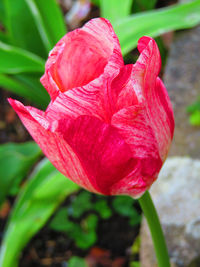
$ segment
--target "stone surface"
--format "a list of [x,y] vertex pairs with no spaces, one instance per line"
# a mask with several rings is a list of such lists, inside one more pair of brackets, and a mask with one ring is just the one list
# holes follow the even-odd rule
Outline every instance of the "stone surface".
[[[161,221],[162,226],[164,231],[169,252],[172,263],[179,267],[199,267],[200,253],[200,160],[195,160],[190,158],[174,157],[167,160],[162,169],[157,182],[155,182],[150,191]],[[156,266],[156,261],[149,231],[146,222],[144,221],[142,226],[141,235],[141,267],[152,267]]]
[[186,111],[186,107],[196,101],[198,96],[200,96],[200,26],[189,30],[178,33],[171,47],[168,57],[164,78],[164,82],[168,90],[174,108],[175,118],[175,133],[173,143],[171,148],[170,155],[184,156],[188,155],[194,158],[200,158],[200,127],[194,127],[189,124],[189,116]]

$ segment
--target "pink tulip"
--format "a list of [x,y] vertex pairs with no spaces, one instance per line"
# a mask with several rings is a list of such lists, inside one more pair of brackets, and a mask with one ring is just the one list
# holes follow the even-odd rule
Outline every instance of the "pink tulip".
[[51,52],[47,61],[45,73],[40,80],[51,96],[51,102],[45,112],[29,106],[25,106],[16,100],[9,99],[10,103],[17,113],[29,132],[55,167],[62,173],[76,183],[90,191],[106,195],[126,194],[135,197],[141,196],[151,185],[156,179],[169,150],[174,130],[174,120],[172,108],[166,89],[158,75],[160,70],[161,62],[159,51],[155,41],[148,37],[143,37],[139,40],[138,47],[141,54],[137,62],[133,65],[124,65],[118,38],[108,20],[101,18],[90,20],[83,28],[75,30],[65,35],[57,44]]

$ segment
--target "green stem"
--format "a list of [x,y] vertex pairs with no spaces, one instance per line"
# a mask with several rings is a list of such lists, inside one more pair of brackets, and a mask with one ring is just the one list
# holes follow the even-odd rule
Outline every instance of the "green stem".
[[152,200],[149,192],[147,190],[145,193],[139,200],[140,205],[147,220],[148,224],[151,234],[157,259],[158,265],[160,267],[170,267],[170,264],[169,257],[165,240],[162,229],[160,223],[159,218]]

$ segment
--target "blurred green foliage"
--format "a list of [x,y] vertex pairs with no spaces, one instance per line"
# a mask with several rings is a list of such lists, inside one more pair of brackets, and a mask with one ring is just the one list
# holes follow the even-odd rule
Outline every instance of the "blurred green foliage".
[[132,9],[133,13],[135,13],[143,11],[150,10],[155,8],[156,4],[159,1],[155,0],[134,0],[133,11]]
[[137,42],[140,37],[146,35],[153,37],[156,37],[166,32],[179,29],[184,29],[192,27],[200,23],[200,0],[194,0],[196,1],[187,2],[183,4],[177,4],[169,7],[158,9],[142,12],[128,16],[125,18],[120,20],[113,24],[115,30],[119,38],[123,54],[127,53],[137,46]]
[[200,126],[200,98],[199,96],[196,102],[195,102],[191,105],[187,107],[187,112],[190,114],[189,121],[192,126]]
[[54,166],[45,158],[37,165],[25,186],[21,189],[16,202],[12,210],[6,229],[0,252],[0,267],[10,267],[17,266],[20,253],[29,240],[39,231],[62,201],[70,194],[78,191],[79,187],[56,170]]
[[108,0],[110,1],[104,0],[100,0],[99,5],[100,3],[100,6],[101,16],[110,20],[110,21],[113,25],[115,22],[121,21],[119,20],[127,17],[127,16],[131,14],[131,10],[133,2],[133,0],[118,0],[116,5],[116,0]]
[[0,85],[6,89],[33,102],[39,107],[44,108],[48,105],[50,99],[48,94],[39,81],[44,72],[45,59],[47,58],[49,52],[57,42],[66,32],[66,28],[64,18],[56,0],[48,0],[48,5],[46,0],[4,0],[0,2],[0,22],[3,26],[4,30],[0,32]]
[[85,260],[79,257],[75,256],[74,256],[72,257],[71,257],[69,261],[67,266],[70,267],[86,267],[89,265],[87,265]]
[[139,224],[141,220],[141,216],[138,212],[134,206],[135,200],[127,196],[117,196],[112,199],[111,203],[112,209],[108,203],[109,199],[107,197],[98,195],[93,200],[93,195],[86,191],[81,191],[77,196],[71,199],[67,206],[60,208],[53,218],[49,226],[54,230],[66,233],[68,237],[75,241],[76,246],[82,249],[87,249],[97,241],[96,231],[99,217],[103,220],[111,218],[114,212],[124,217],[129,218],[130,225],[135,225]]
[[139,262],[135,260],[138,256],[140,249],[140,240],[141,242],[140,236],[137,236],[137,237],[134,242],[131,248],[131,256],[130,267],[140,267],[140,262]]
[[0,188],[1,188],[0,193],[0,206],[4,202],[5,198],[8,194],[14,194],[18,193],[20,184],[22,180],[26,176],[30,169],[38,159],[41,155],[41,151],[37,144],[33,142],[29,142],[21,144],[8,143],[0,146]]
[[140,267],[141,266],[140,263],[141,262],[135,261],[130,263],[130,267]]
[[133,206],[135,200],[127,196],[119,196],[115,198],[114,197],[113,204],[112,202],[114,208],[117,213],[125,217],[126,217],[130,218],[129,222],[131,226],[139,224],[141,220],[141,217],[138,212]]
[[96,242],[97,238],[96,231],[98,219],[96,215],[95,214],[91,214],[85,217],[77,222],[74,222],[68,218],[68,210],[65,208],[61,208],[58,212],[50,224],[50,227],[54,230],[63,232],[67,234],[67,236],[75,241],[76,246],[82,249],[87,249]]

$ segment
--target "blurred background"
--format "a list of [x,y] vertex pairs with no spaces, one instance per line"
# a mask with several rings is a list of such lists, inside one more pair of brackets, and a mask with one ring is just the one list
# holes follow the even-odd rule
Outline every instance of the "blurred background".
[[[7,101],[8,96],[20,100],[26,105],[32,105],[44,110],[51,99],[39,81],[44,72],[44,66],[49,52],[64,34],[81,26],[90,19],[101,16],[110,20],[119,38],[125,63],[135,63],[139,54],[136,48],[138,39],[144,35],[154,37],[160,49],[162,60],[161,76],[164,80],[174,107],[176,124],[174,141],[170,153],[170,159],[160,176],[161,185],[154,188],[153,194],[163,223],[172,262],[175,266],[200,266],[200,218],[198,212],[200,208],[199,184],[200,168],[200,61],[200,0],[188,1],[162,0],[7,0],[0,0],[0,267],[126,267],[152,267],[155,263],[150,239],[137,201],[125,196],[107,197],[92,194],[81,189],[59,173],[43,155],[28,133]],[[178,222],[175,228],[171,217]],[[170,192],[170,183],[174,185]],[[176,213],[180,216],[175,218]]]

